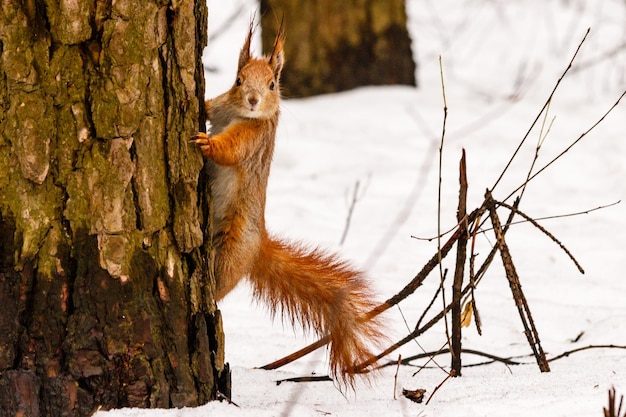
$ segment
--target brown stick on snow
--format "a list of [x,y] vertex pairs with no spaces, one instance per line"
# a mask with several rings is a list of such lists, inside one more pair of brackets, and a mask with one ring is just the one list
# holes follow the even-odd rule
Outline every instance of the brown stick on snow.
[[468,185],[466,171],[465,150],[463,149],[459,167],[459,181],[460,185],[458,206],[457,213],[457,220],[460,224],[459,228],[466,231],[461,233],[457,242],[456,264],[452,288],[452,302],[451,319],[452,323],[451,346],[451,367],[454,372],[453,376],[461,376],[461,370],[462,366],[461,359],[461,298],[464,269],[467,254],[468,226],[466,219],[466,205]]
[[550,368],[544,352],[541,346],[538,333],[535,326],[527,301],[522,291],[518,275],[515,269],[510,252],[504,238],[501,225],[496,209],[496,204],[491,195],[490,191],[487,189],[486,196],[487,205],[489,210],[494,232],[496,236],[498,251],[500,252],[508,281],[524,327],[524,332],[539,366],[541,372],[549,372]]

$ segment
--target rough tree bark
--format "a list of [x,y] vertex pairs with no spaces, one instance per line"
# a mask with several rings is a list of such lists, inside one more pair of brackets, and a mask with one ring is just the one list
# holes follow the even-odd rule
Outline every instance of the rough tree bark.
[[88,0],[6,0],[0,12],[0,416],[90,416],[95,408],[195,406],[214,398],[218,389],[228,395],[229,373],[225,360],[220,314],[215,305],[207,213],[209,203],[201,155],[188,141],[204,121],[200,115],[204,85],[200,53],[206,42],[206,2],[202,0]]
[[340,91],[367,85],[387,85],[391,84],[416,85],[415,72],[416,68],[412,57],[411,44],[407,28],[407,18],[404,0],[348,0],[344,1],[326,0],[261,0],[262,34],[264,51],[271,50],[282,17],[286,24],[286,34],[285,55],[289,61],[282,76],[281,89],[287,97],[299,97]]

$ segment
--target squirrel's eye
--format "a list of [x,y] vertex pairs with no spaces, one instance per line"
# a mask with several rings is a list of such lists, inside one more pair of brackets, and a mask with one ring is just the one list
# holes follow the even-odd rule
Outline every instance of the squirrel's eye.
[[271,82],[269,86],[269,89],[273,91],[275,87],[275,83],[273,82]]
[[241,86],[242,83],[241,78],[237,78],[236,81],[236,86]]

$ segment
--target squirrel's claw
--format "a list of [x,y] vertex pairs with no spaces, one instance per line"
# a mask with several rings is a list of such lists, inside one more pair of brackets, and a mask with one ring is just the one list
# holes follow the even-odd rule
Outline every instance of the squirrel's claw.
[[206,133],[202,132],[198,132],[197,134],[193,136],[189,141],[198,145],[204,145],[208,143],[210,138],[209,137]]
[[190,140],[190,142],[198,146],[204,157],[209,157],[209,145],[210,139],[209,135],[203,132],[198,132],[197,134],[193,136]]

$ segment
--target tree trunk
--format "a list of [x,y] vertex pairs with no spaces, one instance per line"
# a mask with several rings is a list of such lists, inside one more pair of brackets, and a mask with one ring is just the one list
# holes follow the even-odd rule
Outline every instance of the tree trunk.
[[229,372],[226,364],[220,315],[215,305],[208,214],[209,203],[202,157],[188,140],[204,122],[201,111],[204,86],[200,52],[206,43],[206,4],[205,0],[155,1],[61,1],[9,0],[2,3],[0,21],[0,416],[90,416],[96,408],[195,406],[214,398],[218,389],[229,396]]
[[287,97],[306,96],[340,91],[367,85],[386,85],[393,84],[416,85],[415,74],[416,67],[412,57],[411,44],[407,28],[407,18],[404,0],[379,1],[375,0],[351,0],[345,1],[323,0],[261,0],[262,32],[264,51],[271,51],[281,18],[285,20],[286,34],[285,54],[288,60],[281,82],[281,89]]

